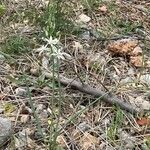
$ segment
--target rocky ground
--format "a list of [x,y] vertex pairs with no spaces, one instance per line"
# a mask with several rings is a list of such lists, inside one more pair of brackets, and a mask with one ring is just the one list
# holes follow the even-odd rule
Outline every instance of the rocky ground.
[[[48,1],[44,0],[19,0],[11,1],[3,0],[0,3],[0,103],[0,145],[1,149],[10,150],[44,150],[48,149],[75,150],[149,150],[150,148],[150,20],[150,3],[146,0],[93,0],[69,1],[59,2],[60,7],[56,6],[56,1],[51,2],[48,8]],[[48,38],[51,34],[52,38]],[[51,48],[53,52],[49,52]]]

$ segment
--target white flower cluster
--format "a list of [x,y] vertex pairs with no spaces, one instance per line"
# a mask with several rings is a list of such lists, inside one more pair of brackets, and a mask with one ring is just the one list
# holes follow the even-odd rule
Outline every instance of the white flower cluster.
[[61,60],[59,59],[66,60],[64,59],[69,58],[70,60],[71,56],[70,55],[64,52],[63,53],[63,48],[61,44],[58,39],[55,38],[54,40],[51,36],[49,39],[45,38],[43,38],[43,41],[47,42],[46,43],[46,45],[44,45],[37,49],[35,49],[35,52],[38,52],[40,56],[43,55],[44,64],[47,64],[47,65],[43,65],[45,66],[49,65],[48,64],[48,60],[45,58],[44,54],[48,57],[49,61],[52,57],[53,55],[54,61],[56,64],[56,60]]

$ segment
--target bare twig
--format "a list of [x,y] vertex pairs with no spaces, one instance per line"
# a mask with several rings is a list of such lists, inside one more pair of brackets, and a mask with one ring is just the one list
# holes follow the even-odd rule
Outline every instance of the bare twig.
[[94,39],[93,40],[100,41],[104,42],[102,41],[112,41],[110,40],[114,41],[112,40],[118,40],[126,38],[130,38],[138,40],[141,40],[150,41],[150,40],[145,38],[145,34],[143,37],[138,35],[134,35],[122,36],[107,38],[108,37],[102,37],[97,34],[95,34],[95,31],[91,29],[86,28],[82,28],[83,30],[88,31],[90,31],[88,32],[92,35],[90,36],[93,36]]
[[[75,89],[80,91],[84,93],[86,93],[92,95],[97,98],[102,96],[102,100],[109,103],[113,105],[117,105],[121,108],[131,113],[136,114],[140,113],[140,109],[135,107],[128,103],[121,100],[109,93],[107,94],[104,92],[92,87],[87,84],[83,84],[75,80],[69,79],[61,75],[60,74],[60,79],[59,77],[60,83],[61,83],[66,86],[69,84],[72,89]],[[48,78],[52,78],[52,74],[47,72],[45,72],[45,76]],[[55,80],[58,81],[58,79],[59,78],[55,77]]]

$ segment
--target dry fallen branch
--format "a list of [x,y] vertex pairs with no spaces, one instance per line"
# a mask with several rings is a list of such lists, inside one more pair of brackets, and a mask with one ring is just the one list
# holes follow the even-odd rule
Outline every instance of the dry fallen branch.
[[[73,89],[79,90],[81,92],[92,95],[97,98],[102,97],[102,99],[103,101],[111,104],[114,105],[121,106],[119,107],[133,114],[137,114],[140,113],[140,109],[135,107],[128,103],[121,100],[109,93],[110,94],[107,94],[104,92],[92,87],[87,84],[83,84],[75,80],[71,79],[69,79],[61,75],[59,76],[59,80],[56,76],[55,79],[56,81],[60,80],[60,83],[66,86],[69,85]],[[48,78],[52,78],[52,74],[47,72],[46,71],[45,76]]]
[[120,36],[108,38],[99,36],[98,32],[92,29],[90,29],[82,27],[81,29],[83,29],[83,31],[89,31],[90,35],[94,38],[92,39],[98,41],[103,41],[101,42],[106,41],[112,41],[119,40],[127,38],[130,38],[136,40],[141,40],[150,41],[150,40],[146,38],[147,33],[146,35],[146,33],[142,33],[145,35],[141,36],[140,35],[126,36]]

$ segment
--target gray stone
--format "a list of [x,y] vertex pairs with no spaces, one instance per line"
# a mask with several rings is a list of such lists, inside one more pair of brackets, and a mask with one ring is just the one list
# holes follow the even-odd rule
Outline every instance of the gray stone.
[[140,78],[140,81],[148,85],[150,85],[150,74],[144,74],[146,75],[142,75]]
[[88,31],[86,31],[81,34],[81,38],[84,40],[90,40],[91,39],[90,32]]
[[4,55],[0,54],[0,64],[2,64],[5,60],[5,59]]
[[125,131],[121,129],[118,130],[120,139],[122,142],[123,143],[124,143],[125,150],[126,149],[130,149],[128,150],[133,149],[134,149],[135,145],[136,138],[134,137],[133,137]]
[[89,124],[87,122],[83,122],[79,124],[78,127],[80,130],[84,132],[91,128]]
[[124,84],[133,83],[135,79],[134,79],[130,77],[127,77],[123,79],[120,81],[120,84]]
[[15,89],[15,92],[17,96],[26,96],[27,94],[27,90],[25,88],[19,87]]
[[12,131],[12,128],[11,121],[5,118],[0,117],[0,147],[2,147],[11,135]]
[[36,112],[39,114],[40,113],[46,108],[44,104],[38,104],[36,107]]

